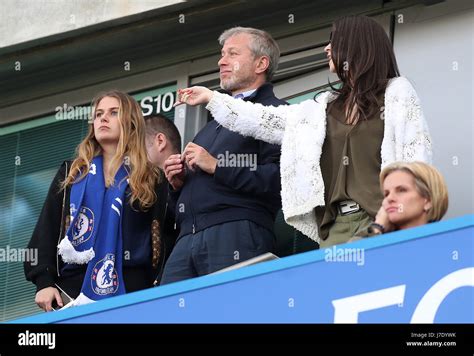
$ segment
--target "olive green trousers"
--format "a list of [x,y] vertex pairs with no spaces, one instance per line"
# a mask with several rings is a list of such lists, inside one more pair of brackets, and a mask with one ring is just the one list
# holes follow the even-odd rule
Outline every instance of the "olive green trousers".
[[340,215],[338,214],[334,223],[329,230],[329,234],[326,240],[321,240],[320,244],[320,248],[324,248],[339,244],[347,243],[352,237],[354,237],[359,230],[367,228],[367,227],[373,220],[367,213],[365,210],[361,210],[355,213],[347,215]]

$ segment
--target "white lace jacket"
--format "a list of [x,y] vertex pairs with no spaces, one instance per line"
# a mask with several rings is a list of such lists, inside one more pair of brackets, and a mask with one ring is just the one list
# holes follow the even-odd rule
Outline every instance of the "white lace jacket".
[[[212,99],[206,107],[221,125],[238,133],[271,143],[281,144],[281,160],[280,164],[282,189],[281,194],[283,211],[286,222],[314,240],[319,241],[318,229],[314,210],[316,206],[324,206],[324,187],[320,165],[320,156],[326,133],[326,108],[328,103],[336,97],[328,91],[317,97],[317,101],[309,100],[294,105],[274,107],[251,103],[236,99],[224,94],[214,92]],[[393,161],[423,161],[431,164],[432,149],[430,136],[417,94],[408,80],[402,76],[391,80],[386,88],[384,113],[380,117],[385,120],[384,135],[381,147],[382,168]]]

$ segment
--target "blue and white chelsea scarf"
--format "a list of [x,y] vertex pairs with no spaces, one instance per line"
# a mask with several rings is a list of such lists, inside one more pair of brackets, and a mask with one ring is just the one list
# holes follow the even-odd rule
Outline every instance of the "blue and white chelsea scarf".
[[125,193],[128,183],[127,177],[128,173],[122,163],[115,177],[114,184],[106,189],[103,172],[103,156],[97,156],[92,161],[88,174],[80,181],[72,185],[70,196],[71,223],[63,239],[58,246],[59,253],[64,261],[69,264],[87,264],[87,269],[80,294],[73,304],[78,305],[84,304],[125,293],[122,271],[122,231],[121,220],[123,209],[123,205],[126,200]]

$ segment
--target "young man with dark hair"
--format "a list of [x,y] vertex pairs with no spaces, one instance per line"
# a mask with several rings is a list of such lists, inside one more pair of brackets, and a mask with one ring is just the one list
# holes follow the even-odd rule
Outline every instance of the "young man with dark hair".
[[164,161],[171,155],[181,153],[181,137],[177,128],[171,120],[161,114],[156,114],[145,117],[146,129],[146,147],[149,160],[157,167],[163,170]]

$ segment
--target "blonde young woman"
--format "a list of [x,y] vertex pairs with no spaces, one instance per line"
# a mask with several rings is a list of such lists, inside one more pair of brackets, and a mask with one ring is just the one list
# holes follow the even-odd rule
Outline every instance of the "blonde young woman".
[[192,87],[180,91],[177,104],[184,103],[194,105],[205,103],[217,122],[230,130],[268,142],[282,145],[280,166],[282,206],[286,221],[304,234],[324,247],[347,242],[361,228],[374,219],[383,199],[378,184],[378,178],[381,168],[394,161],[431,161],[431,140],[416,91],[408,80],[400,75],[391,43],[383,28],[372,19],[364,16],[350,16],[334,22],[328,45],[325,49],[329,60],[330,72],[336,72],[342,84],[341,88],[323,93],[314,100],[308,100],[299,104],[273,108],[240,101],[203,87]]
[[110,91],[96,97],[92,103],[93,119],[87,135],[77,148],[77,157],[72,161],[64,162],[53,181],[28,247],[39,249],[39,261],[38,265],[25,264],[25,277],[36,285],[37,291],[35,300],[39,307],[48,312],[57,304],[61,308],[64,304],[58,291],[62,290],[75,299],[74,305],[84,304],[109,297],[149,287],[158,282],[164,262],[174,243],[175,235],[170,227],[174,224],[166,218],[166,185],[160,182],[158,171],[148,162],[145,145],[145,125],[140,106],[131,96],[118,91]]

